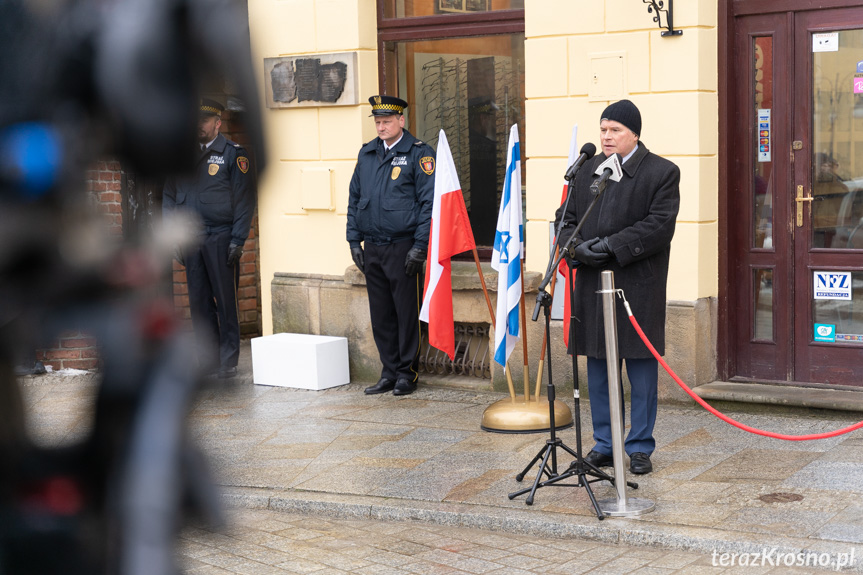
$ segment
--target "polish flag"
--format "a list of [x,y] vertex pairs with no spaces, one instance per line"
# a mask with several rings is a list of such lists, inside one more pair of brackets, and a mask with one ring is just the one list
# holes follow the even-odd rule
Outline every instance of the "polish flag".
[[420,313],[420,319],[428,324],[429,344],[446,353],[452,361],[455,356],[454,327],[450,257],[475,248],[475,242],[452,156],[444,131],[441,129],[437,146],[434,197],[423,304]]

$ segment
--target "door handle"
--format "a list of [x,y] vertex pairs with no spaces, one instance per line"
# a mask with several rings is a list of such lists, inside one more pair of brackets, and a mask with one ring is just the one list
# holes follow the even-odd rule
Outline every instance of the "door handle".
[[[795,200],[796,204],[796,223],[797,227],[802,227],[803,223],[803,205],[805,202],[812,202],[814,199],[811,195],[807,196],[804,196],[804,185],[798,185],[796,189],[796,196]],[[810,215],[811,213],[811,203],[810,204]]]

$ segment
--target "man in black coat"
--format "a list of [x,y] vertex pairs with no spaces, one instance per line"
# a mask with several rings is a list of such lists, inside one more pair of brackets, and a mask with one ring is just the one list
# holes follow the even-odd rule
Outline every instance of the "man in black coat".
[[419,316],[422,287],[421,275],[428,247],[434,190],[435,153],[428,145],[418,140],[405,129],[404,109],[408,103],[396,97],[381,95],[369,98],[378,136],[361,148],[350,185],[346,235],[355,265],[365,274],[373,334],[383,367],[379,383],[365,389],[365,394],[379,394],[392,390],[394,395],[408,395],[417,389],[420,336]]
[[[638,108],[627,99],[608,105],[601,117],[600,128],[602,153],[586,163],[576,178],[575,195],[565,214],[556,213],[569,224],[561,236],[563,246],[595,196],[589,191],[597,166],[613,154],[618,154],[622,163],[622,176],[619,182],[609,181],[605,191],[583,224],[570,255],[577,268],[573,308],[576,319],[574,337],[570,337],[570,352],[587,356],[589,396],[596,444],[585,459],[597,467],[612,465],[612,452],[607,369],[601,294],[600,275],[603,270],[614,271],[615,289],[622,289],[646,335],[660,354],[664,354],[665,337],[666,289],[671,244],[679,206],[679,169],[675,164],[650,152],[640,140],[641,118]],[[656,447],[653,433],[657,409],[658,364],[629,323],[627,315],[618,312],[619,357],[626,360],[626,371],[631,384],[631,428],[625,440],[625,449],[630,458],[630,471],[639,474],[652,472],[651,455]]]
[[200,109],[199,138],[200,151],[194,173],[186,177],[168,179],[163,192],[163,215],[183,211],[193,213],[203,226],[194,245],[175,255],[181,265],[185,265],[192,323],[198,342],[198,359],[201,369],[207,373],[215,372],[219,378],[227,379],[236,376],[240,347],[240,333],[237,294],[240,260],[245,242],[248,237],[256,201],[253,175],[248,154],[242,147],[220,135],[222,104],[203,98]]

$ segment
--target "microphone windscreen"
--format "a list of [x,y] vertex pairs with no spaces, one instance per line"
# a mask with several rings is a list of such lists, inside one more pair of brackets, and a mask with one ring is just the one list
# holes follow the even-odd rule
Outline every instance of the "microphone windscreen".
[[589,142],[581,147],[580,153],[586,155],[588,159],[592,158],[596,152],[596,146],[592,143]]

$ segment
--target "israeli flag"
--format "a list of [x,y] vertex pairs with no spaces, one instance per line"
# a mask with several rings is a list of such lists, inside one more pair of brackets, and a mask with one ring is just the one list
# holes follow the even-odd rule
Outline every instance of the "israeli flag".
[[509,136],[507,165],[494,242],[491,266],[498,272],[498,280],[494,359],[501,365],[505,365],[520,336],[519,307],[522,291],[522,283],[521,264],[524,253],[524,241],[522,207],[520,148],[517,125],[512,125]]

